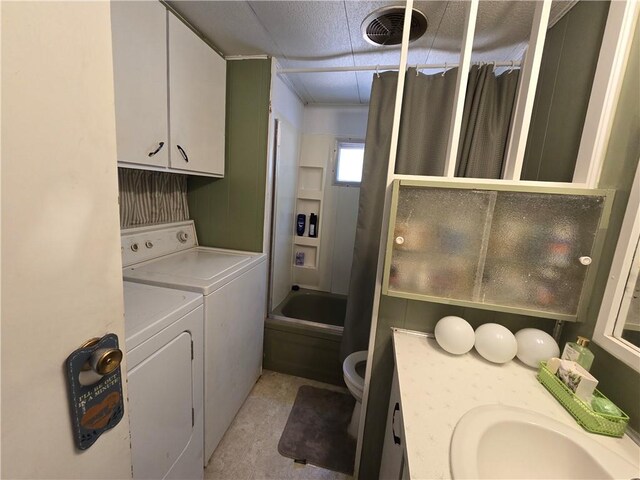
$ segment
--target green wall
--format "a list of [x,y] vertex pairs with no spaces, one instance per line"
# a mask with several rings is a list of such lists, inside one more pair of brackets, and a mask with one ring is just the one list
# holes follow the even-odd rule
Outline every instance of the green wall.
[[342,363],[340,359],[340,347],[342,335],[331,332],[320,332],[314,331],[305,326],[296,325],[286,321],[267,320],[264,335],[264,353],[263,368],[274,371],[342,386],[345,386],[343,378]]
[[[590,338],[594,331],[609,273],[635,172],[640,154],[640,23],[637,25],[615,117],[599,185],[600,188],[613,188],[617,190],[610,220],[610,224],[601,259],[601,264],[587,313],[586,321],[582,324],[566,325],[563,331],[563,341],[575,340],[576,335],[582,335]],[[640,431],[640,374],[602,349],[597,345],[591,344],[595,359],[591,371],[599,381],[598,388],[617,404],[631,417],[630,425],[635,431]]]
[[266,59],[252,60],[236,60],[227,62],[226,138],[225,159],[225,177],[221,179],[201,177],[190,177],[188,183],[188,201],[191,217],[195,222],[199,243],[208,246],[261,252],[263,247],[263,237],[267,167],[268,130],[271,72],[271,61]]
[[547,33],[525,155],[523,165],[522,178],[526,180],[555,181],[571,182],[592,86],[609,7],[609,1],[580,1],[557,23]]

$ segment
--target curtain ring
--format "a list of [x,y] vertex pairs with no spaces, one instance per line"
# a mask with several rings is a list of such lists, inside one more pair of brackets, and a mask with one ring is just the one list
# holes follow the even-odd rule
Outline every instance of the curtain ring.
[[511,74],[513,72],[514,68],[515,61],[513,59],[511,62],[511,66],[509,71],[508,74]]
[[445,62],[444,70],[443,71],[441,75],[443,77],[444,77],[447,70],[447,62]]
[[493,73],[495,74],[496,68],[496,61],[493,61],[492,64],[493,65],[492,72]]
[[419,76],[419,70],[418,66],[419,67],[417,63],[416,66],[416,76]]
[[376,65],[376,68],[375,73],[378,78],[380,77],[379,72],[379,65]]

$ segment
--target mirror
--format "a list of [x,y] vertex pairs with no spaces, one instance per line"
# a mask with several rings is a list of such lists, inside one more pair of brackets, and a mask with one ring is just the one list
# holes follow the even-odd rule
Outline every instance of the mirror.
[[636,237],[636,245],[621,303],[619,312],[614,331],[615,335],[620,337],[624,340],[640,348],[640,280],[639,276],[640,268],[640,253],[639,249],[640,243]]
[[639,290],[640,286],[638,280],[640,269],[640,165],[636,170],[635,178],[628,202],[606,288],[594,333],[594,341],[610,353],[640,373],[640,309]]

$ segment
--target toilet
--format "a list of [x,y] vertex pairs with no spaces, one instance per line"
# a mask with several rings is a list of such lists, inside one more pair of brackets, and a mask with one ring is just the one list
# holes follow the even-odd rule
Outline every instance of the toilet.
[[356,401],[354,409],[348,429],[349,435],[357,439],[364,384],[364,377],[366,369],[366,363],[368,351],[357,351],[349,355],[343,362],[343,375],[345,383]]

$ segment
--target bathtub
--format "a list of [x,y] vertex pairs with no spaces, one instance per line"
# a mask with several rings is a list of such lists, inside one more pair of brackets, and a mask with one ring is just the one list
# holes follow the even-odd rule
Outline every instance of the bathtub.
[[274,309],[265,322],[264,358],[264,367],[271,370],[339,385],[343,385],[342,366],[340,359],[340,347],[346,310],[346,296],[313,290],[301,289],[289,293],[285,299]]
[[273,310],[272,317],[280,319],[285,321],[289,321],[315,328],[332,331],[342,334],[346,312],[346,296],[319,291],[305,289],[301,289],[297,291],[291,291],[280,305]]

